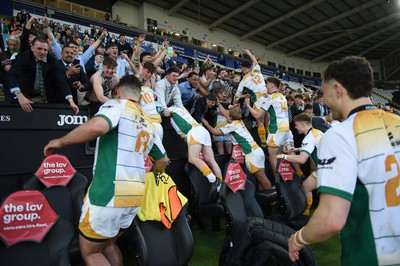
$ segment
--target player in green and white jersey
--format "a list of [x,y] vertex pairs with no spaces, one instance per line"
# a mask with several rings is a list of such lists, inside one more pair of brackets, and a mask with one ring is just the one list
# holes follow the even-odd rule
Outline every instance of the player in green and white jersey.
[[145,182],[145,170],[144,159],[148,155],[154,159],[153,171],[163,172],[169,161],[155,128],[150,119],[139,105],[141,82],[134,76],[127,76],[120,79],[119,85],[113,91],[113,99],[103,104],[95,116],[63,137],[50,141],[44,149],[44,156],[50,155],[56,149],[63,148],[73,144],[84,143],[97,138],[93,171],[93,180],[86,195],[79,224],[80,235],[79,240],[82,257],[86,265],[123,265],[122,256],[116,244],[116,239],[123,234],[123,230],[130,226],[141,204]]
[[294,261],[299,258],[299,251],[304,244],[320,242],[325,240],[340,232],[342,246],[341,265],[400,265],[400,157],[400,120],[399,116],[377,109],[372,103],[370,98],[374,84],[373,73],[371,66],[364,58],[352,56],[331,63],[323,73],[323,81],[321,90],[324,96],[324,101],[333,113],[333,118],[342,121],[342,123],[326,131],[318,146],[318,192],[320,196],[319,205],[307,225],[289,238],[289,256]]

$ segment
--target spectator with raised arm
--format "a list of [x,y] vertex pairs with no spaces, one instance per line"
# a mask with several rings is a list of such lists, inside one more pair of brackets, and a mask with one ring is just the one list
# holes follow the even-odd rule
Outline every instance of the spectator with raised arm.
[[87,64],[87,63],[91,58],[95,52],[95,51],[102,41],[104,41],[104,40],[108,33],[106,29],[104,29],[101,33],[100,37],[81,55],[79,56],[77,56],[78,50],[79,45],[77,43],[73,42],[67,43],[66,46],[68,46],[74,49],[75,55],[76,55],[75,58],[80,60],[80,65],[86,73],[85,65]]

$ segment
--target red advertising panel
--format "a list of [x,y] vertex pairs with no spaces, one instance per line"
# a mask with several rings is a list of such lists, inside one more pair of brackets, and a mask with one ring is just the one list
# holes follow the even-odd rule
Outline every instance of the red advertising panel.
[[240,163],[244,163],[245,159],[244,155],[242,151],[242,148],[238,145],[234,145],[233,147],[232,154],[232,158],[236,161],[234,162]]
[[0,236],[8,247],[23,241],[32,241],[40,243],[47,233],[52,227],[58,218],[58,215],[53,210],[47,200],[41,192],[37,191],[18,191],[7,197],[0,209]]
[[225,182],[230,189],[234,192],[238,190],[243,190],[245,189],[246,175],[240,165],[241,164],[234,162],[236,163],[231,163],[228,165],[225,177]]
[[69,182],[76,172],[69,161],[65,156],[55,154],[45,158],[40,167],[35,174],[42,182],[46,187],[50,187],[58,185],[59,186],[66,186]]
[[280,162],[278,169],[278,173],[279,172],[281,176],[284,181],[293,180],[293,175],[294,171],[292,166],[290,162],[283,159],[281,159]]

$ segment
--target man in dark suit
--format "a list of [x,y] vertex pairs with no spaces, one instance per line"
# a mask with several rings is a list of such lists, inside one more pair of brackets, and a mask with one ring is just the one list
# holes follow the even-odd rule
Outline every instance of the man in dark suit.
[[33,112],[32,103],[63,103],[67,100],[76,113],[80,112],[78,106],[75,104],[66,80],[64,71],[55,57],[48,53],[49,49],[47,40],[41,37],[37,37],[32,42],[31,49],[20,54],[15,62],[12,66],[6,78],[7,87],[15,96],[24,111],[29,112]]
[[313,105],[313,111],[314,115],[319,116],[328,116],[329,112],[328,107],[324,104],[323,100],[323,96],[322,94],[318,94],[315,101]]
[[130,59],[131,57],[133,52],[133,48],[131,46],[127,41],[126,43],[125,35],[123,34],[122,33],[119,37],[119,41],[117,45],[118,45],[118,53],[121,54],[121,52],[127,54]]
[[90,82],[87,76],[82,68],[81,68],[79,63],[75,64],[73,62],[75,55],[74,50],[70,47],[64,46],[62,50],[61,55],[62,60],[59,61],[61,67],[66,70],[66,78],[74,100],[74,102],[78,102],[78,91],[84,92],[88,90],[90,86]]

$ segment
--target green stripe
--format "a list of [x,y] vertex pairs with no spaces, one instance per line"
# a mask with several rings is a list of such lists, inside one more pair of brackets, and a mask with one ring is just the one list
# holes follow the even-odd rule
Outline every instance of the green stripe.
[[177,114],[176,113],[172,113],[172,118],[180,130],[181,130],[186,136],[191,129],[192,129],[192,125],[187,122],[187,121]]
[[235,138],[236,141],[240,146],[241,147],[244,154],[248,154],[252,152],[252,150],[251,146],[246,139],[241,136],[237,133],[233,131],[233,132],[229,133]]
[[118,148],[119,150],[131,153],[133,153],[133,150],[129,150],[120,148]]
[[96,117],[100,117],[104,118],[108,123],[109,125],[109,129],[110,131],[113,127],[111,120],[106,116],[102,114],[98,114],[98,115],[93,116]]
[[269,129],[269,133],[274,134],[278,131],[277,119],[275,110],[272,105],[271,105],[268,111],[268,112],[270,116]]
[[378,130],[381,130],[385,128],[381,127],[380,128],[376,128],[372,129],[357,133],[356,135],[355,133],[355,137],[356,137],[362,134]]
[[246,87],[244,87],[244,89],[242,93],[243,94],[250,94],[251,96],[251,103],[253,103],[253,104],[257,101],[257,97],[253,90],[250,89]]
[[125,133],[119,132],[120,135],[122,135],[130,137],[137,138],[137,136],[132,135]]
[[379,240],[377,239],[390,238],[395,238],[400,237],[400,235],[394,235],[390,236],[381,236],[373,239]]
[[136,120],[130,119],[126,117],[121,117],[121,119],[126,120],[132,122],[136,122]]
[[375,210],[371,210],[371,209],[368,211],[373,212],[379,212],[385,210],[385,208],[381,208],[383,209]]
[[345,226],[343,228],[340,233],[342,244],[342,261],[341,265],[345,266],[350,265],[378,265],[378,261],[372,226],[369,205],[369,195],[367,190],[363,184],[357,183],[354,191],[353,200],[351,204]]
[[385,181],[374,182],[364,183],[365,187],[367,185],[379,184],[383,184],[386,183],[386,179]]
[[138,183],[143,183],[145,182],[134,180],[120,179],[119,179],[115,182],[123,182]]
[[119,164],[115,164],[118,166],[127,167],[131,168],[135,168],[142,169],[142,170],[146,168],[142,167],[140,167],[127,165]]
[[347,192],[337,189],[329,187],[324,186],[320,186],[319,188],[318,186],[318,194],[324,193],[325,194],[331,194],[348,200],[351,201],[353,200],[353,195]]
[[159,160],[165,157],[166,156],[166,152],[162,153],[158,146],[155,143],[149,153],[149,156],[154,160]]
[[89,196],[92,204],[100,206],[106,206],[110,202],[114,195],[115,190],[115,186],[114,182],[116,174],[116,168],[118,153],[118,127],[115,127],[114,129],[103,135],[99,137],[98,146],[97,158],[96,163],[96,168],[94,172],[93,180],[89,190]]
[[119,194],[121,195],[115,195],[115,198],[122,197],[135,197],[133,196],[138,197],[143,197],[143,195],[132,195],[126,194],[128,195],[123,195]]
[[383,152],[382,154],[378,154],[367,158],[365,158],[358,162],[359,163],[364,162],[362,161],[367,161],[367,160],[375,158],[380,156],[384,156],[385,155]]

